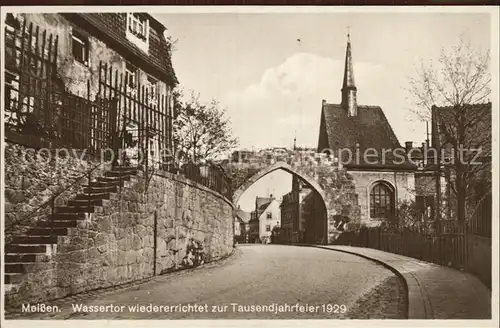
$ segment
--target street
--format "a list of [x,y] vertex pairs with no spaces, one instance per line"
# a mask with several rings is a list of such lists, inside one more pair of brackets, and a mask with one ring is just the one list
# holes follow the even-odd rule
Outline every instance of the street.
[[275,245],[256,245],[239,245],[235,255],[221,263],[210,264],[202,268],[156,277],[145,283],[112,291],[103,291],[55,302],[60,310],[50,314],[31,314],[26,318],[67,319],[292,319],[386,318],[405,319],[405,292],[402,284],[391,271],[373,262],[350,254],[310,247]]

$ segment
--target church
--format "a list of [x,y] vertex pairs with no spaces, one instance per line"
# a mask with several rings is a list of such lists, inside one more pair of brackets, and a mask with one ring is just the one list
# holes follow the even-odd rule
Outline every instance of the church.
[[343,166],[352,176],[355,182],[356,190],[361,211],[361,223],[369,226],[378,225],[383,221],[396,220],[397,216],[396,210],[398,202],[407,199],[415,199],[415,174],[418,168],[408,158],[405,149],[400,144],[381,107],[374,105],[361,105],[357,103],[357,89],[354,76],[351,41],[348,34],[341,99],[340,103],[329,103],[325,100],[322,101],[320,126],[318,145],[318,152],[328,152],[339,158]]

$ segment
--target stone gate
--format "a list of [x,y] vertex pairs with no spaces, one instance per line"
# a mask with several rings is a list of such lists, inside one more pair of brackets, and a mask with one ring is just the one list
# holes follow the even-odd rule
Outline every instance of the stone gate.
[[310,150],[289,150],[280,148],[255,152],[235,152],[231,159],[223,162],[222,164],[231,179],[234,192],[233,197],[233,203],[237,204],[242,194],[252,185],[261,178],[274,171],[281,169],[300,178],[320,195],[325,204],[327,219],[328,243],[332,242],[338,234],[334,223],[341,217],[348,217],[351,222],[359,222],[360,212],[357,195],[355,191],[355,182],[353,178],[339,163],[337,159],[327,154],[317,152]]

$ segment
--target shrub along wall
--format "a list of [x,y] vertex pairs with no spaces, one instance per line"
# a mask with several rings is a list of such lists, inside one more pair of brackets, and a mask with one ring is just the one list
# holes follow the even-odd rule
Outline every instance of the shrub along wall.
[[[147,179],[139,172],[109,199],[104,201],[103,206],[96,207],[96,211],[78,223],[78,227],[69,229],[69,235],[59,237],[55,254],[46,262],[40,262],[30,267],[19,283],[18,287],[6,293],[6,304],[15,307],[24,302],[40,302],[90,290],[118,285],[139,280],[194,264],[195,259],[187,253],[191,247],[198,248],[193,252],[203,256],[204,261],[213,261],[231,253],[233,246],[233,204],[221,195],[180,176],[167,173],[153,175],[151,179]],[[29,178],[35,184],[41,183],[36,179],[40,174],[34,167],[27,171],[20,171],[10,167],[11,179],[20,179],[21,175]],[[13,158],[5,164],[12,163]]]

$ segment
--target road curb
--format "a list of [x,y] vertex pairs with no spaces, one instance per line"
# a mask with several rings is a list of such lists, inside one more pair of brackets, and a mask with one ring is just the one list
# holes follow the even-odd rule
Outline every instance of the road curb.
[[407,314],[408,319],[433,319],[432,310],[429,299],[418,277],[405,270],[396,263],[390,264],[386,261],[373,257],[358,253],[358,252],[318,245],[297,245],[302,246],[313,247],[355,255],[375,262],[387,268],[403,280],[408,298],[406,302]]

